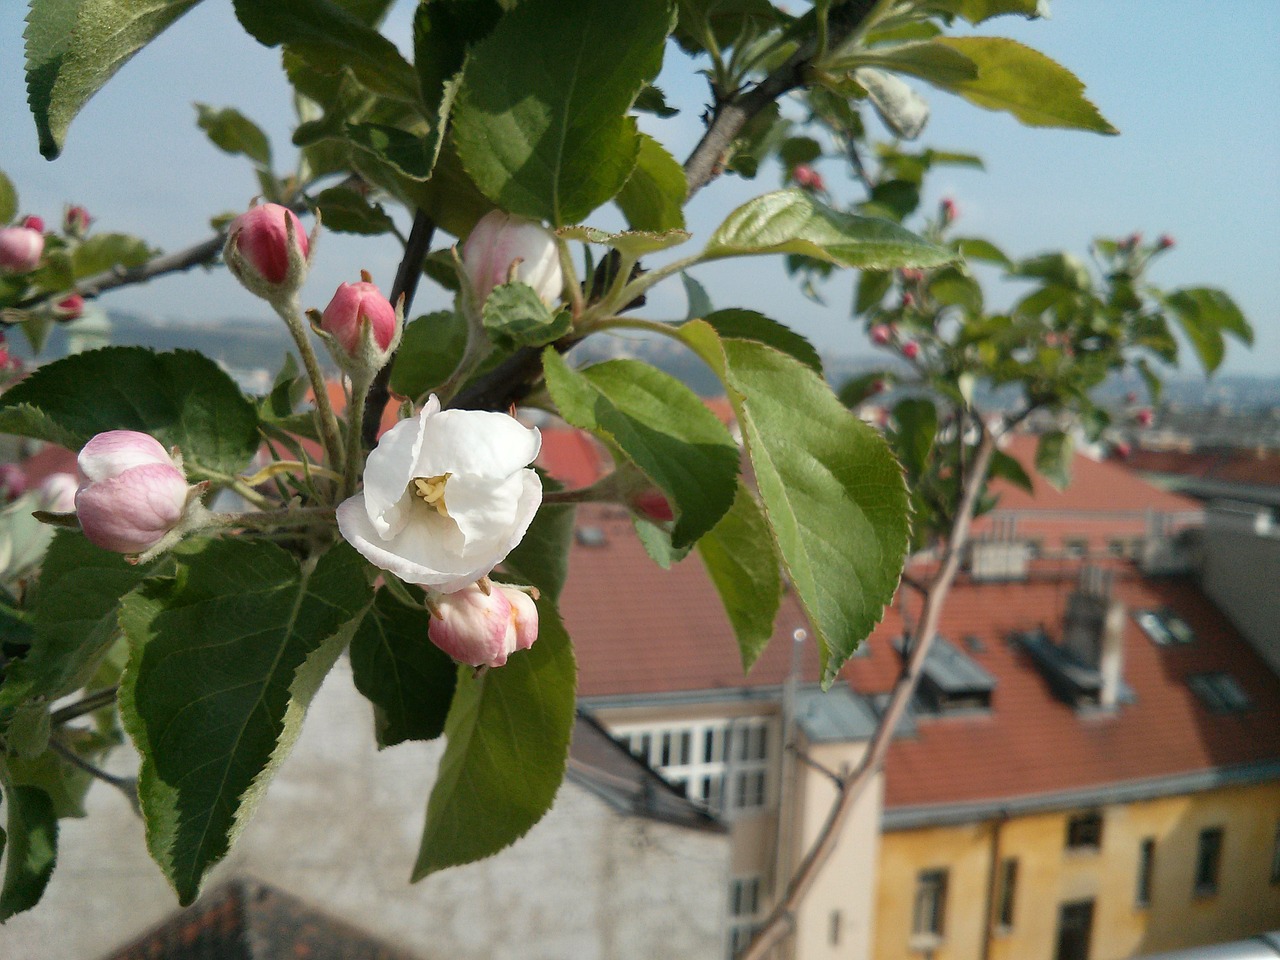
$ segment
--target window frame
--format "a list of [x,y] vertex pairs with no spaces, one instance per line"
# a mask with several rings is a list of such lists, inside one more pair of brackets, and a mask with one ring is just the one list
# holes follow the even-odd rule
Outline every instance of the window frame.
[[1017,881],[1019,869],[1019,863],[1017,857],[1006,857],[1001,860],[999,878],[998,896],[996,908],[996,922],[998,932],[1007,933],[1013,929],[1017,902]]
[[1139,843],[1139,857],[1134,899],[1135,908],[1145,910],[1151,908],[1152,894],[1154,883],[1155,855],[1155,837],[1146,837]]
[[725,938],[726,960],[733,960],[752,940],[760,928],[759,920],[764,910],[764,887],[763,876],[759,874],[748,874],[732,877],[729,883]]
[[[949,891],[949,868],[936,867],[918,871],[912,903],[910,942],[911,947],[934,946],[942,942],[946,933],[947,896]],[[921,907],[927,903],[928,915],[926,919]]]
[[1192,886],[1193,896],[1199,900],[1216,896],[1220,891],[1222,862],[1225,845],[1225,826],[1204,827],[1199,831]]
[[[1090,810],[1071,815],[1067,818],[1065,845],[1064,849],[1068,852],[1081,853],[1096,853],[1101,851],[1103,839],[1104,821],[1102,810]],[[1077,833],[1084,832],[1083,840]]]
[[1270,884],[1275,885],[1280,884],[1280,820],[1278,820],[1273,841],[1273,847],[1270,871]]

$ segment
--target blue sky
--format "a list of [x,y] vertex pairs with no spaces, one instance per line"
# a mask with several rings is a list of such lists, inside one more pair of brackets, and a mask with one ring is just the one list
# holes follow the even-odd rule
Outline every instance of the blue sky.
[[[1242,306],[1259,334],[1253,352],[1231,351],[1224,369],[1244,373],[1280,373],[1280,115],[1280,4],[1272,0],[1125,2],[1058,0],[1046,22],[1001,18],[980,31],[1016,37],[1076,71],[1101,110],[1123,133],[1118,137],[1026,128],[1004,114],[991,113],[922,86],[934,110],[920,144],[980,153],[987,172],[949,171],[934,178],[931,201],[951,195],[961,208],[963,233],[988,236],[1016,257],[1056,248],[1084,253],[1092,236],[1139,232],[1176,236],[1178,247],[1161,261],[1152,278],[1164,286],[1200,284],[1224,287]],[[209,216],[245,208],[257,187],[248,164],[217,152],[194,126],[193,102],[236,106],[266,129],[286,164],[292,111],[277,52],[260,47],[239,29],[225,0],[206,0],[119,72],[73,123],[63,157],[51,164],[40,158],[25,98],[21,41],[25,4],[11,0],[0,7],[0,164],[19,187],[23,210],[56,219],[66,200],[86,205],[98,219],[98,229],[134,232],[170,251],[207,237]],[[757,259],[708,266],[696,272],[718,306],[752,306],[795,326],[826,351],[867,354],[861,330],[847,319],[852,273],[829,283],[825,309],[802,298],[775,259]],[[183,319],[268,315],[222,271],[197,272],[110,294],[105,305]],[[338,282],[367,268],[387,287],[399,253],[395,242],[328,235],[323,236],[305,298],[322,308]],[[674,121],[646,126],[681,159],[696,140],[705,90],[688,60],[670,54],[660,82],[683,111]],[[701,193],[689,207],[690,229],[704,238],[735,205],[777,184],[777,170],[765,170],[755,183],[725,177]],[[668,284],[651,297],[654,315],[683,315],[679,284]],[[401,0],[385,30],[404,44],[413,4]],[[856,189],[835,165],[824,171],[834,192],[853,198]],[[444,300],[425,296],[419,308],[440,306]],[[990,296],[998,304],[1013,294],[996,289]],[[609,214],[592,220],[608,226]]]

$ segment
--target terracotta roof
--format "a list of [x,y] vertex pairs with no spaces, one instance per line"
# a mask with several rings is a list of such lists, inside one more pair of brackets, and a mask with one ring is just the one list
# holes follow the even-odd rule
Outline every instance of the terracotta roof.
[[536,464],[571,489],[589,486],[611,469],[611,458],[605,449],[588,433],[565,426],[540,426],[542,445]]

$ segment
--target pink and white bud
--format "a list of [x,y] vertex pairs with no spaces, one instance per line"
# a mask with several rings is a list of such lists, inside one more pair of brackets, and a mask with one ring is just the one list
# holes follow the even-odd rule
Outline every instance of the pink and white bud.
[[0,464],[0,502],[9,502],[20,496],[26,491],[28,484],[26,474],[18,465],[10,463]]
[[64,212],[63,227],[65,234],[77,238],[83,237],[92,221],[92,218],[84,206],[72,205],[66,208]]
[[464,243],[462,257],[463,265],[479,303],[483,303],[494,287],[511,281],[514,263],[514,279],[531,286],[544,303],[551,304],[562,296],[564,280],[554,236],[538,223],[494,210],[479,220]]
[[477,667],[481,666],[498,667],[505,664],[509,655],[517,649],[518,637],[510,600],[506,592],[494,585],[487,595],[475,583],[455,593],[439,595],[435,598],[435,607],[428,626],[428,636],[434,644],[458,662]]
[[507,598],[511,609],[511,621],[515,635],[515,650],[528,650],[538,638],[539,626],[539,617],[536,604],[530,594],[516,588],[497,584],[497,589]]
[[234,219],[229,228],[224,258],[230,270],[243,285],[252,292],[267,299],[297,290],[305,279],[310,243],[299,219],[293,211],[279,204],[269,203],[252,208]]
[[818,191],[825,191],[825,183],[821,175],[807,164],[798,164],[792,171],[792,179],[803,189]]
[[160,542],[181,520],[186,512],[190,489],[183,473],[163,446],[151,436],[134,431],[118,430],[97,434],[81,449],[77,462],[83,479],[75,495],[74,503],[83,532],[92,543],[107,550],[128,554],[142,553]]
[[1126,459],[1131,455],[1132,449],[1130,444],[1126,441],[1121,440],[1113,444],[1113,451],[1116,456],[1122,459]]
[[920,348],[918,344],[914,341],[907,341],[902,345],[901,350],[903,356],[910,360],[914,360],[919,356]]
[[656,489],[649,489],[635,496],[632,501],[632,505],[636,511],[651,520],[662,522],[674,520],[674,513],[671,504],[661,492]]
[[53,513],[68,513],[75,510],[75,498],[79,484],[75,475],[65,472],[57,472],[48,475],[40,485],[38,491],[41,509]]
[[41,217],[33,215],[29,215],[22,220],[21,227],[33,230],[39,233],[43,234],[45,230],[45,224]]
[[398,331],[398,321],[395,309],[373,282],[362,281],[354,284],[341,283],[331,301],[321,316],[320,328],[332,337],[349,355],[355,355],[360,351],[363,336],[362,329],[367,324],[374,343],[380,351],[389,351]]
[[54,308],[54,314],[57,319],[67,321],[80,318],[84,314],[85,301],[83,296],[77,293],[68,296],[58,301]]
[[1154,417],[1152,410],[1148,408],[1143,408],[1135,413],[1134,418],[1136,423],[1143,428],[1148,427],[1153,423]]
[[956,220],[958,215],[958,209],[956,203],[950,198],[944,198],[940,204],[940,212],[943,224],[950,224]]
[[0,273],[27,273],[39,266],[44,246],[44,237],[42,231],[25,226],[0,228]]
[[870,337],[873,343],[880,346],[888,345],[892,340],[894,332],[892,326],[885,324],[875,324],[870,329]]

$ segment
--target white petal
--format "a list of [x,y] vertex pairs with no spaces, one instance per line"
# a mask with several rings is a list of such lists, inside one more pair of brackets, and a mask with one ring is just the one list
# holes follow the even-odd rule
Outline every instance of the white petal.
[[115,430],[97,434],[88,441],[78,454],[77,465],[80,471],[90,481],[101,481],[117,476],[129,469],[144,465],[162,465],[173,466],[173,461],[168,451],[154,437],[137,431]]
[[539,453],[541,438],[536,428],[526,428],[513,418],[504,413],[464,410],[446,410],[426,420],[416,476],[432,477],[447,473],[497,479],[505,479],[531,463]]
[[415,474],[415,466],[422,446],[425,424],[439,409],[439,402],[433,394],[417,417],[401,421],[385,433],[367,458],[364,474],[365,503],[370,521],[381,537],[385,538],[395,534],[405,523],[408,504],[407,487]]
[[450,516],[456,523],[468,547],[481,542],[502,542],[508,536],[515,522],[518,501],[523,489],[522,471],[502,481],[463,474],[453,476],[446,484],[445,501]]

